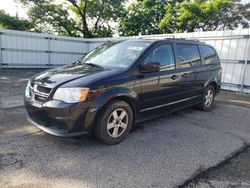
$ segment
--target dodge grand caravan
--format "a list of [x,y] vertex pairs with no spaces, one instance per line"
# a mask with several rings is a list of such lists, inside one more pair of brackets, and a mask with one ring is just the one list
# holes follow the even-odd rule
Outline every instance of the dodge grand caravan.
[[27,112],[27,117],[30,122],[45,132],[56,136],[67,137],[78,136],[88,132],[93,133],[97,139],[107,144],[116,144],[123,140],[129,132],[135,123],[143,121],[171,112],[192,106],[197,106],[204,111],[208,111],[213,107],[214,97],[220,92],[222,70],[218,56],[213,47],[201,42],[182,39],[165,39],[161,40],[143,39],[137,39],[120,42],[109,42],[96,48],[75,63],[43,72],[35,76],[28,82],[24,99]]

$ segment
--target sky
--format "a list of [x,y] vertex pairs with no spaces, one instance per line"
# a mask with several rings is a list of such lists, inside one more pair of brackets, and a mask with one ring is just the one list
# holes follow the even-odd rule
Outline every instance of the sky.
[[[3,9],[4,10],[11,15],[14,16],[15,16],[17,12],[18,14],[18,16],[22,18],[26,18],[28,17],[27,14],[27,8],[26,8],[21,5],[17,3],[16,4],[16,0],[0,0],[0,9]],[[250,0],[241,0],[242,3],[250,3]],[[134,0],[129,0],[132,1]]]
[[27,8],[26,8],[19,4],[14,1],[16,0],[0,0],[0,9],[6,10],[4,11],[13,16],[15,16],[17,12],[18,14],[18,16],[22,18],[27,18]]

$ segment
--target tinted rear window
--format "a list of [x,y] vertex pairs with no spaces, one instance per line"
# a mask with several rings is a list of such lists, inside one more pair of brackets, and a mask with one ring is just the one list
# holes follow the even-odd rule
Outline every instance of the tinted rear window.
[[201,65],[201,60],[199,52],[198,46],[194,44],[176,44],[176,48],[178,61],[181,68],[188,68]]
[[204,58],[205,64],[219,64],[219,60],[217,55],[215,51],[212,47],[201,45],[201,53]]

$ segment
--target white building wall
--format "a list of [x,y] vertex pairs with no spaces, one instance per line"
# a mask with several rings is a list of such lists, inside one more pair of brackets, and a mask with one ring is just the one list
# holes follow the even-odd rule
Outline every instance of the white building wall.
[[[130,37],[111,38],[93,39],[86,39],[71,37],[67,37],[35,33],[6,30],[0,30],[0,68],[47,68],[66,64],[74,62],[84,54],[98,46],[108,41],[129,39]],[[244,29],[240,30],[218,31],[168,34],[158,35],[141,36],[141,38],[164,38],[171,37],[191,39],[196,39],[204,42],[210,44],[215,47],[220,57],[223,70],[223,88],[228,90],[239,91],[250,93],[250,29]]]

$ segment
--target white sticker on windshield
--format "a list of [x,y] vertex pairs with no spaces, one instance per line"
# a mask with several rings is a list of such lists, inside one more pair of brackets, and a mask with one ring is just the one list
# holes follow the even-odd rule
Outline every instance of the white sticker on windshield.
[[124,68],[125,68],[129,65],[119,65],[119,67]]
[[139,51],[143,50],[143,47],[139,46],[129,46],[128,49],[130,50],[134,50]]

